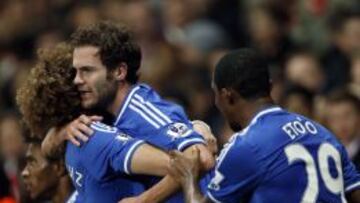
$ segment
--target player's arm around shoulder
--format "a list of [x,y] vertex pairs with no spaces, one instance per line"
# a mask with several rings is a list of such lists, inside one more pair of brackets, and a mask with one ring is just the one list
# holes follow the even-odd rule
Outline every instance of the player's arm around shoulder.
[[131,161],[131,174],[140,174],[160,176],[165,176],[160,182],[143,193],[137,197],[133,197],[122,199],[119,203],[138,203],[157,202],[161,202],[176,190],[177,186],[176,182],[172,178],[167,175],[167,171],[170,159],[168,154],[153,146],[148,144],[143,144],[134,152]]
[[141,144],[143,145],[139,146],[133,154],[131,160],[131,170],[133,174],[151,175],[156,176],[165,176],[167,173],[167,169],[169,162],[169,156],[163,151],[151,145],[147,144]]
[[80,146],[80,140],[84,142],[88,142],[88,137],[93,134],[93,130],[89,127],[93,121],[98,121],[102,120],[102,117],[96,116],[91,116],[81,115],[76,119],[69,123],[63,126],[59,126],[51,128],[48,132],[42,144],[42,151],[46,156],[51,157],[56,157],[59,153],[59,149],[63,146],[65,141],[69,140],[75,145]]

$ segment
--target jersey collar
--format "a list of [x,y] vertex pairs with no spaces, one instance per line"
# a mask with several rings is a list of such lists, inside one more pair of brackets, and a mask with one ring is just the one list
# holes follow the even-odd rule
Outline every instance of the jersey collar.
[[251,120],[250,125],[252,125],[256,123],[258,119],[264,115],[274,112],[282,110],[279,106],[275,106],[271,105],[273,106],[268,106],[264,108],[263,108],[255,114],[255,115]]
[[127,95],[124,102],[123,103],[120,108],[118,112],[117,117],[114,123],[115,127],[118,124],[128,105],[132,97],[136,91],[140,89],[140,85],[138,83],[136,86],[135,84]]
[[248,126],[238,133],[241,137],[241,135],[245,135],[250,127],[254,125],[255,123],[256,125],[257,120],[261,117],[265,115],[273,112],[280,111],[283,109],[277,106],[272,106],[268,107],[270,106],[266,107],[256,113],[254,117],[252,118]]

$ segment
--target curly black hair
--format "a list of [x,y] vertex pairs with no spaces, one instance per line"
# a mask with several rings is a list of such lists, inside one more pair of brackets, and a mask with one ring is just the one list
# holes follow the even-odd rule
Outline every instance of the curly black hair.
[[69,44],[61,43],[51,50],[38,50],[38,62],[32,69],[27,79],[17,91],[17,103],[23,116],[23,120],[30,130],[32,135],[36,135],[43,139],[50,127],[61,126],[76,118],[81,112],[80,96],[73,83],[74,73],[72,66],[72,48]]
[[141,62],[141,51],[139,45],[135,41],[132,33],[127,26],[121,24],[117,24],[110,22],[100,22],[93,24],[89,25],[78,28],[71,36],[71,42],[74,47],[89,46],[87,45],[98,47],[101,61],[110,71],[117,67],[121,63],[123,62],[127,64],[128,68],[126,79],[129,83],[133,84],[138,81],[138,72]]

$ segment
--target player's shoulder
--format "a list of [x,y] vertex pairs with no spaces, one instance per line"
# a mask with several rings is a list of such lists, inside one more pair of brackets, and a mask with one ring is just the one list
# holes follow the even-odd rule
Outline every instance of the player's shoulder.
[[93,131],[93,133],[87,142],[85,142],[82,149],[87,151],[93,149],[101,148],[106,147],[109,143],[115,139],[116,135],[120,134],[119,133],[118,129],[112,126],[99,122],[92,122],[90,126],[90,127]]
[[252,139],[251,139],[240,132],[237,132],[232,135],[229,140],[224,146],[219,155],[217,159],[218,165],[218,166],[222,165],[223,160],[231,160],[231,162],[236,163],[242,163],[246,162],[249,165],[253,165],[257,162],[263,162],[258,158],[262,157],[263,151],[261,147],[257,142]]
[[265,134],[270,134],[277,133],[277,132],[279,128],[278,127],[289,120],[289,114],[281,108],[276,106],[275,106],[263,110],[258,112],[251,120],[246,128],[244,128],[240,133],[239,131],[239,135],[246,137],[257,138],[258,136],[262,136]]
[[132,136],[129,135],[121,131],[117,128],[113,126],[111,126],[101,122],[92,122],[91,127],[94,131],[94,135],[90,138],[94,137],[98,137],[99,139],[110,138],[108,139],[113,140],[126,141],[132,139]]
[[180,121],[187,118],[185,112],[181,106],[177,104],[162,98],[153,88],[146,84],[142,83],[136,86],[137,89],[131,96],[129,104],[129,115],[139,115],[145,117],[153,118],[157,120],[161,120],[167,123],[171,123],[171,121]]
[[274,106],[276,107],[271,107],[258,112],[250,122],[248,126],[238,133],[238,142],[242,142],[242,144],[246,144],[254,148],[258,149],[259,153],[263,153],[266,154],[277,149],[284,143],[289,142],[289,138],[286,134],[283,129],[286,124],[296,119],[291,113],[289,113],[281,108]]
[[133,94],[132,99],[137,99],[141,101],[145,100],[148,101],[154,101],[161,100],[161,98],[157,91],[152,88],[152,87],[147,84],[143,83],[138,83],[135,88],[137,90],[134,92],[134,96]]
[[132,140],[132,137],[120,131],[116,128],[105,124],[100,122],[93,122],[90,127],[94,130],[94,134],[90,137],[88,141],[83,144],[81,148],[83,152],[83,153],[94,154],[100,153],[105,150],[109,149],[109,150],[113,148],[114,147],[114,143],[119,143],[120,145],[124,145],[130,140]]
[[153,88],[146,84],[142,83],[141,83],[139,84],[138,84],[134,87],[132,95],[130,95],[130,104],[139,108],[143,107],[144,108],[148,108],[152,109],[155,107],[159,108],[159,106],[163,106],[164,105],[162,104],[167,102],[161,98],[161,97]]
[[117,128],[106,124],[98,121],[94,122],[93,121],[90,125],[90,128],[93,129],[95,134],[114,134],[118,132],[118,129]]

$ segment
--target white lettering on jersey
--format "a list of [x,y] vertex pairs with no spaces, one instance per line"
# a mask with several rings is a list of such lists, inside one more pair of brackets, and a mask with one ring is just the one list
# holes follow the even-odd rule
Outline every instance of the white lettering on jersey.
[[73,169],[75,168],[69,165],[66,165],[66,167],[69,173],[69,175],[72,180],[75,184],[76,186],[81,187],[82,187],[82,184],[83,174],[78,171],[75,170],[77,169]]
[[308,133],[311,134],[315,135],[318,132],[314,124],[309,121],[302,122],[301,118],[298,117],[297,120],[289,122],[282,126],[282,129],[292,140],[301,135],[304,135]]

